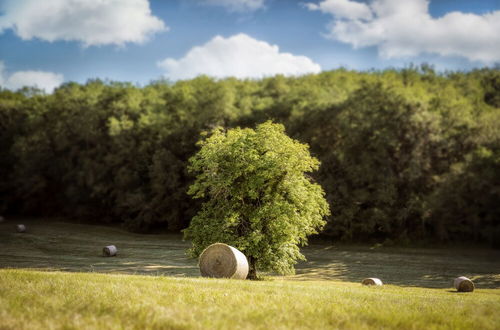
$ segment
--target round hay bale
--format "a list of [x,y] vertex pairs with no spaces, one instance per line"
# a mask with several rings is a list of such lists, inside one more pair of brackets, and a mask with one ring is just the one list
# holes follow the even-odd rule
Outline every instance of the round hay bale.
[[111,245],[103,248],[103,255],[109,257],[118,255],[117,254],[117,250],[116,246],[112,245]]
[[246,279],[248,273],[249,267],[247,259],[245,255],[234,247],[221,243],[215,243],[206,248],[201,254],[199,260],[199,264],[201,275],[205,277],[240,279]]
[[473,282],[469,279],[466,277],[462,276],[457,278],[455,278],[453,283],[455,288],[458,292],[470,292],[474,291],[475,287]]
[[2,216],[0,216],[0,223],[4,222],[5,220],[6,219]]
[[369,285],[382,286],[383,284],[383,283],[380,279],[376,278],[367,278],[362,281],[362,285]]
[[23,224],[17,224],[16,227],[16,231],[19,233],[25,233],[26,231],[26,226]]

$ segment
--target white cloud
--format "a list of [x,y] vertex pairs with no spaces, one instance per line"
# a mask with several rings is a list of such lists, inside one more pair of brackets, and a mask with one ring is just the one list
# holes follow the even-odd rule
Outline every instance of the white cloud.
[[305,5],[308,9],[312,10],[316,10],[336,16],[337,18],[358,19],[372,19],[372,12],[370,8],[366,4],[348,0],[326,0],[318,4],[310,3],[306,3]]
[[245,34],[239,34],[226,38],[217,36],[202,46],[193,47],[184,57],[178,59],[168,58],[157,63],[160,67],[166,70],[165,76],[172,79],[188,79],[203,74],[219,78],[232,76],[240,78],[259,78],[276,74],[293,75],[299,75],[309,73],[316,73],[321,70],[320,66],[307,57],[294,55],[289,53],[280,53],[278,46],[254,39]]
[[16,90],[26,86],[31,87],[36,87],[44,90],[49,93],[50,93],[63,82],[64,79],[62,74],[58,74],[50,72],[40,71],[18,71],[8,75],[5,73],[5,69],[4,64],[0,61],[0,86],[12,90]]
[[203,4],[223,7],[232,12],[249,12],[264,8],[265,0],[201,0],[202,5]]
[[13,0],[4,0],[0,6],[0,10],[5,14],[0,17],[0,33],[5,29],[11,29],[24,40],[29,40],[35,38],[51,42],[56,40],[79,41],[85,46],[104,45],[108,44],[123,45],[128,42],[140,43],[145,42],[153,33],[168,29],[163,21],[152,15],[148,0]]
[[353,45],[355,48],[371,46],[376,46],[381,56],[385,58],[400,58],[417,56],[424,53],[445,56],[457,56],[485,63],[492,63],[500,60],[500,11],[495,11],[481,15],[453,11],[439,18],[432,17],[428,10],[429,0],[374,0],[367,4],[355,1],[345,0],[324,0],[318,4],[312,3],[305,4],[311,10],[318,10],[335,16],[327,37]]

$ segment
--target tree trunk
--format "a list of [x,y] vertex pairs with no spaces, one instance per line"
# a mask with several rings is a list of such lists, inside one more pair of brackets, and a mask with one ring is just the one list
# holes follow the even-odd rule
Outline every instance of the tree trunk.
[[258,279],[257,275],[256,266],[256,261],[252,256],[248,257],[249,269],[248,276],[247,274],[247,279],[252,280],[256,280]]

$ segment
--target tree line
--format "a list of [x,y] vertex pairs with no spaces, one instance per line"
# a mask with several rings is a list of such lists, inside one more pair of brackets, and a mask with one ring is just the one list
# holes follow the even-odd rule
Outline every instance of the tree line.
[[214,79],[204,76],[179,82],[155,81],[144,87],[119,82],[91,80],[84,84],[66,83],[47,95],[36,89],[26,88],[16,91],[0,90],[0,210],[3,214],[62,216],[100,222],[120,222],[129,230],[145,232],[167,228],[175,232],[186,228],[200,207],[200,201],[192,199],[186,192],[195,179],[187,170],[189,160],[198,150],[197,141],[215,128],[253,127],[270,120],[284,125],[288,135],[301,142],[309,144],[312,155],[321,161],[320,170],[312,174],[312,179],[324,188],[331,212],[322,235],[345,241],[407,242],[414,241],[439,242],[443,241],[500,242],[500,70],[496,68],[459,72],[436,73],[428,64],[417,67],[361,72],[342,69],[297,77],[275,76],[258,80]]

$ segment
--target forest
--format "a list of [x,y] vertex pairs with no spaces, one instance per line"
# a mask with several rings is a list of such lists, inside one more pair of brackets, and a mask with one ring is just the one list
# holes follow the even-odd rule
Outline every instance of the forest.
[[95,80],[82,84],[71,82],[63,84],[50,95],[30,87],[16,91],[0,90],[0,214],[31,216],[61,216],[82,221],[123,224],[129,230],[138,232],[179,231],[187,227],[203,201],[193,199],[186,192],[195,179],[187,170],[188,161],[199,149],[197,142],[215,128],[252,127],[267,121],[284,124],[288,136],[309,145],[311,154],[322,162],[319,170],[310,174],[310,179],[323,187],[331,212],[321,236],[339,241],[405,244],[412,242],[439,243],[468,242],[500,247],[500,71],[498,67],[461,72],[436,72],[430,64],[399,69],[360,72],[341,69],[296,77],[274,76],[261,79],[215,79],[205,76],[174,82],[159,80],[142,87],[129,83]]

